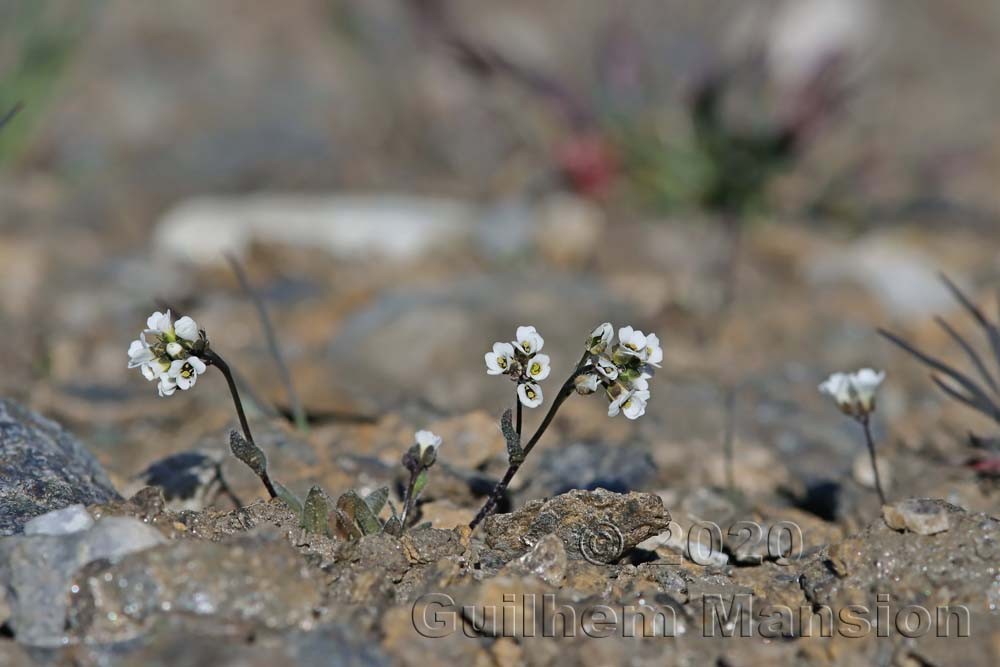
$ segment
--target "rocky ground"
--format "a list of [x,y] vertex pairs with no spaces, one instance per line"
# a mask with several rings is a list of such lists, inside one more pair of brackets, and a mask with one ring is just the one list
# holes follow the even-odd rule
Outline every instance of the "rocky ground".
[[[728,270],[734,239],[718,214],[697,207],[652,207],[626,183],[601,196],[553,178],[553,156],[578,137],[517,86],[471,76],[399,3],[295,1],[244,20],[241,2],[191,3],[168,12],[125,2],[52,4],[28,26],[69,54],[43,105],[31,101],[0,138],[0,588],[0,665],[103,665],[576,664],[795,664],[992,665],[1000,662],[1000,508],[995,448],[973,445],[998,435],[998,425],[939,392],[924,367],[876,334],[884,326],[950,363],[969,368],[965,353],[933,318],[942,316],[986,354],[989,345],[937,276],[946,273],[995,319],[1000,268],[997,226],[995,91],[982,83],[1000,27],[994,8],[972,1],[882,6],[887,32],[846,110],[773,186],[768,206],[747,218],[732,282]],[[193,389],[165,399],[126,363],[126,349],[152,311],[167,306],[196,318],[240,376],[253,430],[274,478],[302,498],[315,485],[330,499],[387,488],[398,506],[407,480],[399,459],[422,428],[444,440],[410,531],[348,539],[309,532],[227,449],[236,420],[222,377],[212,369]],[[508,463],[498,418],[513,402],[511,383],[486,375],[482,355],[524,323],[538,327],[554,368],[544,390],[554,393],[595,325],[606,320],[658,333],[666,355],[642,419],[608,418],[602,397],[571,397],[520,472],[496,515],[471,534],[466,526]],[[455,20],[484,43],[503,46],[592,99],[604,94],[589,64],[606,51],[607,3],[580,2],[570,30],[558,3],[470,3]],[[636,122],[672,134],[686,82],[728,42],[730,12],[720,3],[635,3],[624,14],[645,52],[643,98],[616,97],[667,111]],[[889,506],[879,504],[860,429],[815,389],[829,373],[863,366],[887,370],[872,423]],[[222,255],[232,251],[269,312],[309,425],[294,425],[291,400],[250,300]],[[83,25],[64,45],[45,26]],[[32,96],[40,79],[26,77],[18,90]],[[528,409],[526,429],[542,418]]]

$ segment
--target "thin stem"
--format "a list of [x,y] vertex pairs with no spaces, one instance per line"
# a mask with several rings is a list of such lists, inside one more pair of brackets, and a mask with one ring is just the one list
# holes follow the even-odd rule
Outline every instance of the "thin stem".
[[416,471],[411,471],[410,479],[408,485],[405,495],[403,509],[400,520],[401,529],[405,529],[409,513],[415,501],[414,492],[416,481],[420,473],[419,469]]
[[858,419],[863,428],[872,466],[876,488],[882,505],[886,504],[886,499],[881,482],[876,460],[875,447],[870,428],[870,420],[868,415],[864,415]]
[[[256,446],[249,425],[232,371],[226,361],[212,349],[205,349],[202,353],[203,358],[217,368],[225,377],[244,436],[249,443]],[[277,493],[265,468],[259,475],[271,498],[277,497]]]
[[734,459],[735,414],[736,390],[732,388],[726,391],[725,405],[724,457],[726,484],[730,493],[734,492],[735,488]]
[[523,406],[515,390],[516,414],[516,431],[519,440],[522,433],[522,418]]
[[269,350],[277,366],[280,378],[285,387],[287,396],[296,426],[302,432],[308,432],[308,420],[304,409],[295,389],[290,372],[283,358],[271,320],[262,299],[253,288],[241,264],[235,256],[227,253],[226,257],[242,289],[254,305],[268,344]]
[[[472,530],[494,510],[497,504],[523,463],[526,456],[537,443],[551,423],[559,409],[568,397],[573,393],[575,386],[575,380],[585,367],[591,355],[585,352],[572,373],[564,383],[543,420],[529,441],[522,449],[522,457],[519,463],[511,462],[504,476],[497,484],[483,506],[469,525]],[[518,426],[520,425],[521,405],[518,401]]]

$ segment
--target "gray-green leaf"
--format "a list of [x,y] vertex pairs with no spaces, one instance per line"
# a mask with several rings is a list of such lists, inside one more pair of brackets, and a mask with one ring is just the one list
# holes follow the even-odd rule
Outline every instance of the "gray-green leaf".
[[328,525],[327,521],[329,513],[329,508],[325,497],[321,489],[317,486],[313,486],[310,490],[307,496],[303,507],[301,523],[302,527],[309,533],[328,535]]
[[273,482],[273,485],[279,498],[297,515],[301,518],[303,511],[303,505],[299,498],[285,486],[277,482]]
[[266,457],[263,451],[253,443],[249,442],[240,434],[234,430],[230,432],[230,444],[231,450],[236,457],[247,465],[257,476],[262,478],[266,475],[267,469],[267,462]]

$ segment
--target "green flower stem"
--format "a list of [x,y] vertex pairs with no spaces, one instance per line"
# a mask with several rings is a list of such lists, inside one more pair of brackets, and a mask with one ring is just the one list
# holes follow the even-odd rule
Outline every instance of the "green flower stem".
[[[559,409],[566,400],[575,391],[575,380],[585,368],[592,354],[586,351],[569,378],[565,381],[547,413],[531,438],[522,450],[522,458],[520,462],[511,462],[503,478],[497,483],[488,499],[469,525],[470,529],[474,530],[487,516],[493,512],[497,504],[523,463],[524,459],[537,443],[550,425]],[[520,434],[521,414],[521,404],[518,400],[517,420],[518,434]]]
[[[248,443],[256,447],[242,403],[232,371],[226,361],[213,350],[206,347],[200,354],[208,364],[216,367],[225,377],[244,436]],[[271,498],[277,497],[277,492],[266,469],[261,471],[260,478]]]

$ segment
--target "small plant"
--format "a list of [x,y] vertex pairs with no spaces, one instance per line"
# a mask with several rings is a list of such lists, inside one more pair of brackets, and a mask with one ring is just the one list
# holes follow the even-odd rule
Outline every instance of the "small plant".
[[875,447],[870,428],[870,415],[875,411],[875,396],[878,388],[884,379],[885,373],[866,368],[853,373],[835,373],[819,386],[820,392],[832,397],[842,412],[857,421],[862,427],[870,457],[876,489],[882,504],[886,504],[886,497],[881,482],[876,460]]
[[565,400],[575,392],[582,395],[592,394],[602,387],[609,402],[608,415],[612,418],[620,413],[633,420],[643,415],[650,396],[648,380],[652,378],[654,368],[659,367],[664,355],[656,334],[647,335],[629,326],[618,330],[619,343],[613,346],[614,328],[610,323],[604,323],[593,330],[586,340],[585,351],[557,394],[542,421],[526,444],[522,444],[522,407],[536,408],[544,401],[542,391],[538,383],[548,377],[551,370],[548,356],[540,353],[545,341],[532,325],[517,327],[514,341],[495,343],[491,352],[485,354],[488,375],[507,375],[515,384],[515,418],[510,408],[503,413],[500,424],[506,441],[508,454],[508,469],[470,524],[472,530],[492,512],[526,458],[550,425]]
[[[1000,375],[1000,324],[990,321],[980,309],[946,275],[941,275],[941,279],[955,298],[973,319],[982,331],[992,355],[993,372],[971,343],[963,337],[943,318],[936,316],[935,321],[964,352],[982,382],[978,381],[958,369],[921,351],[901,337],[883,329],[879,329],[879,334],[911,355],[933,371],[946,377],[948,381],[933,372],[931,378],[937,387],[949,397],[991,419],[1000,427],[1000,384],[997,379]],[[977,469],[988,473],[1000,468],[1000,458],[996,458],[996,451],[1000,449],[1000,438],[980,437],[970,433],[970,441],[973,446],[990,452],[992,457],[976,464]]]
[[[417,501],[427,482],[429,470],[435,462],[442,439],[430,431],[417,431],[414,443],[401,458],[410,475],[403,501],[403,510],[400,514],[389,499],[389,487],[382,487],[363,497],[353,489],[340,495],[332,511],[322,489],[316,486],[311,488],[304,501],[270,476],[266,454],[254,442],[232,371],[220,355],[211,348],[205,331],[190,317],[182,317],[174,323],[169,310],[155,313],[147,319],[147,327],[128,348],[128,368],[138,368],[147,380],[156,381],[159,395],[167,398],[179,390],[186,391],[194,387],[199,377],[211,366],[217,367],[226,379],[243,432],[230,431],[230,448],[234,455],[256,474],[272,498],[279,498],[300,518],[300,526],[308,533],[352,539],[382,532],[398,536],[406,529]],[[379,516],[388,504],[391,516],[383,521]]]

